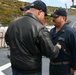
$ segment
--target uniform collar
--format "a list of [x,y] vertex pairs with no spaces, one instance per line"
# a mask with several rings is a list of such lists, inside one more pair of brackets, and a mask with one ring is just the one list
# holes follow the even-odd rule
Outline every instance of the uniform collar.
[[57,35],[65,32],[66,26],[68,25],[64,24],[62,28],[58,31],[58,33],[56,33],[56,27],[55,27],[51,30],[52,34],[52,35],[56,35],[57,34]]
[[66,27],[66,25],[67,27],[66,22],[62,27],[60,31],[65,32]]

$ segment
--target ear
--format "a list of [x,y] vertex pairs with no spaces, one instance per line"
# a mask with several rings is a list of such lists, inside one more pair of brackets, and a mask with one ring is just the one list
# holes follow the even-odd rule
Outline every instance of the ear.
[[39,16],[41,14],[41,10],[39,10],[38,13]]
[[39,15],[44,11],[40,10],[39,10]]

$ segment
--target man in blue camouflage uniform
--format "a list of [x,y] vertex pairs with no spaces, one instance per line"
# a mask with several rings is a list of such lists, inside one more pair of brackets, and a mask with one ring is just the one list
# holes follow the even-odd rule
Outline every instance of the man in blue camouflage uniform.
[[55,26],[52,30],[51,28],[50,34],[52,41],[54,45],[58,43],[62,45],[62,49],[61,49],[59,54],[58,57],[54,59],[50,59],[50,75],[73,75],[76,70],[76,33],[73,29],[68,26],[67,25],[66,23],[67,15],[66,11],[62,8],[58,8],[55,12],[51,14],[51,17],[53,17],[53,25]]

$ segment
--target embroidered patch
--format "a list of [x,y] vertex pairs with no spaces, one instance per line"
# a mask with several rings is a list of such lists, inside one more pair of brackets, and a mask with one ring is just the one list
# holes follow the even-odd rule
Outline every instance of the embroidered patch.
[[59,37],[58,41],[59,40],[65,41],[65,38]]

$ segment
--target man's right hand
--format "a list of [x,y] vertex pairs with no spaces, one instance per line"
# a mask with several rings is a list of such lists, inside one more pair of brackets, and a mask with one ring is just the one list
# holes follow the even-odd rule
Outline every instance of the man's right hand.
[[55,45],[60,49],[61,49],[61,45],[58,43]]

